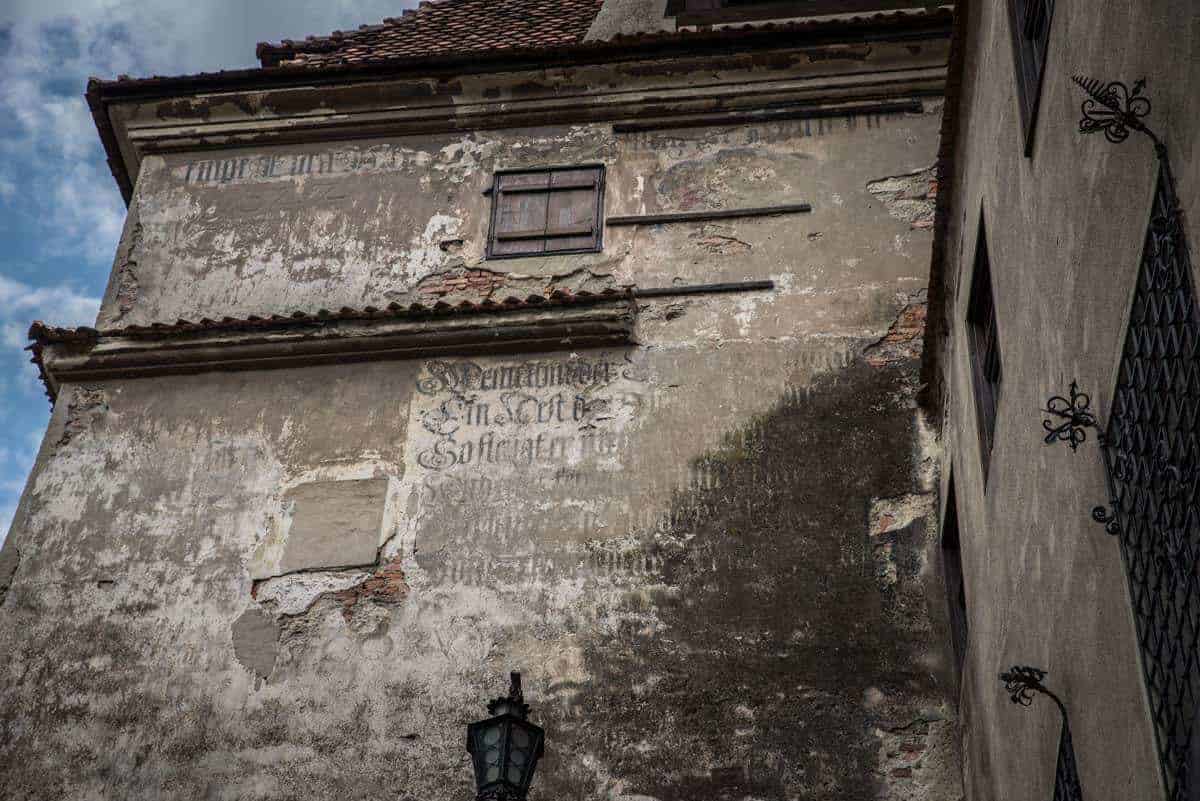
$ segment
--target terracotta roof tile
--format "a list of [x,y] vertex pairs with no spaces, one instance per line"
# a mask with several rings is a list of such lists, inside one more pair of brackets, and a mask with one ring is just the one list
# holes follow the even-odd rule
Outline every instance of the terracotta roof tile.
[[285,40],[278,44],[260,43],[256,52],[264,67],[279,66],[321,67],[334,65],[379,63],[404,58],[514,49],[523,51],[568,46],[581,42],[604,0],[425,0],[418,9],[406,11],[402,17],[385,19],[380,25],[365,25],[354,31],[336,31],[325,37],[309,37],[302,41]]
[[50,326],[41,321],[32,323],[27,336],[33,342],[25,349],[31,352],[31,362],[37,367],[47,395],[53,405],[55,397],[44,359],[45,347],[52,345],[94,346],[101,338],[129,338],[138,339],[248,331],[283,331],[325,323],[413,319],[487,313],[499,313],[551,307],[584,306],[633,299],[636,291],[630,287],[622,289],[607,288],[599,292],[579,291],[575,293],[559,287],[543,295],[507,296],[500,300],[464,301],[453,304],[442,301],[428,304],[416,303],[408,304],[392,303],[383,308],[367,306],[360,309],[343,307],[336,311],[321,309],[314,312],[296,311],[289,314],[249,315],[243,318],[224,317],[220,319],[178,320],[173,323],[154,322],[147,325],[131,325],[107,328]]
[[296,311],[289,314],[248,315],[242,318],[224,317],[220,319],[178,320],[173,323],[154,322],[147,325],[131,325],[98,329],[91,327],[55,327],[36,320],[30,327],[28,337],[37,345],[74,342],[81,343],[95,342],[100,337],[139,337],[202,332],[240,331],[262,328],[284,328],[336,320],[343,321],[416,318],[450,314],[481,313],[529,308],[592,304],[631,298],[634,290],[609,288],[599,292],[554,290],[545,295],[507,296],[500,300],[462,301],[453,304],[440,300],[434,303],[390,304],[383,308],[368,306],[360,309],[343,307],[335,311],[320,309],[314,312]]

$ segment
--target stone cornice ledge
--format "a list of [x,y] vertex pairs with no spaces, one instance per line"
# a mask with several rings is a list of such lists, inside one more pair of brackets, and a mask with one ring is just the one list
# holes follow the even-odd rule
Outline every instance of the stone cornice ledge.
[[665,120],[718,111],[730,114],[750,110],[795,106],[853,115],[862,104],[883,99],[941,96],[944,91],[945,65],[935,65],[757,81],[750,84],[730,80],[725,84],[692,87],[652,86],[560,95],[490,100],[459,98],[441,103],[417,104],[388,108],[354,108],[349,100],[337,104],[338,90],[328,89],[327,105],[346,106],[337,110],[324,107],[282,115],[169,122],[160,119],[122,122],[129,142],[138,155],[239,147],[510,128],[533,125],[602,122],[629,124],[648,119]]
[[223,371],[259,370],[459,354],[527,352],[631,344],[637,307],[630,298],[577,305],[488,310],[413,319],[349,319],[292,321],[284,320],[243,329],[226,327],[196,330],[165,326],[159,331],[131,333],[95,331],[65,336],[46,328],[30,348],[52,402],[64,383]]

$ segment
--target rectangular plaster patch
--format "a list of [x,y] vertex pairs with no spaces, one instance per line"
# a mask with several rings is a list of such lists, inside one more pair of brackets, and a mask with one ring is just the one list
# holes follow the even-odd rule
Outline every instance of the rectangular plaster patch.
[[375,563],[378,549],[387,537],[392,525],[389,500],[389,478],[317,481],[299,485],[287,491],[283,499],[283,510],[273,542],[261,550],[252,567],[253,577],[257,579],[299,571],[371,565]]

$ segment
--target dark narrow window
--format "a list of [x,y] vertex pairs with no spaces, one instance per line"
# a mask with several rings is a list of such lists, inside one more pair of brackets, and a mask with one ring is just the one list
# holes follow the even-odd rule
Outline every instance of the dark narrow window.
[[600,166],[497,173],[493,185],[493,205],[488,250],[489,258],[600,251],[602,241],[602,209],[604,168]]
[[1060,738],[1055,777],[1054,801],[1082,801],[1082,794],[1071,734],[1069,726],[1064,715]]
[[1028,156],[1032,151],[1033,134],[1036,123],[1042,79],[1044,73],[1051,21],[1054,8],[1054,0],[1008,0],[1010,28],[1013,43],[1018,97],[1022,119],[1024,152]]
[[942,561],[948,604],[950,630],[955,660],[956,675],[961,676],[965,660],[969,633],[960,541],[957,505],[953,481],[951,476],[944,515],[941,542]]
[[1001,358],[985,227],[981,218],[979,227],[967,315],[967,322],[972,380],[982,458],[984,478],[986,482],[994,439],[998,403],[1002,379]]
[[1200,799],[1200,766],[1194,763],[1200,718],[1200,521],[1200,317],[1189,251],[1169,169],[1163,162],[1147,229],[1103,448],[1113,504],[1125,564],[1143,671],[1168,798],[1174,801]]

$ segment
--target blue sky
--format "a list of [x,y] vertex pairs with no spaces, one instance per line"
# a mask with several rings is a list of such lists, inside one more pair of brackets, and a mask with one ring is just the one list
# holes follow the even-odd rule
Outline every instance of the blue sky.
[[57,325],[92,325],[108,277],[124,217],[124,206],[107,167],[83,94],[88,76],[175,74],[253,66],[255,44],[372,24],[416,5],[415,0],[149,0],[138,2],[97,0],[1,0],[0,5],[0,213],[0,437],[0,542],[5,536],[48,419],[49,405],[25,348],[29,323],[38,318]]

